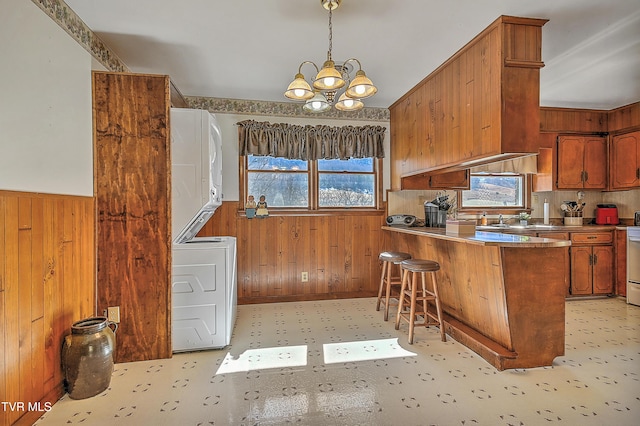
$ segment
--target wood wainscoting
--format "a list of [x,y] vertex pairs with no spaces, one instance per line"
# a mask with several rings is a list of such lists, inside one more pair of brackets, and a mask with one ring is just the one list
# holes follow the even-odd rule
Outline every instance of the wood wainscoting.
[[[8,406],[0,410],[0,425],[9,425],[18,421],[31,423],[44,413],[33,408],[45,408],[45,402],[55,403],[64,392],[61,359],[62,342],[75,321],[95,315],[95,301],[94,201],[92,197],[86,197],[0,191],[0,401],[14,404],[12,409]],[[15,404],[23,403],[24,407]]]
[[[384,221],[382,212],[343,214],[292,216],[288,215],[249,219],[238,213],[238,202],[224,202],[198,236],[237,236],[238,304],[362,297],[371,297],[377,295],[381,268],[378,258],[382,243],[381,227]],[[302,282],[302,272],[308,272],[308,282]]]

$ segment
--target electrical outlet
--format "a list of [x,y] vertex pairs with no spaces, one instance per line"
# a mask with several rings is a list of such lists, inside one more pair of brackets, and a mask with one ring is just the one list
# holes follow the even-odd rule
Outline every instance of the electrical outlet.
[[120,311],[119,306],[115,306],[117,307],[108,307],[107,312],[107,316],[108,320],[115,323],[119,323],[120,321]]
[[308,276],[308,272],[302,272],[301,275],[301,281],[304,282],[308,282],[309,278]]
[[535,193],[532,197],[532,200],[534,204],[537,204],[539,200],[538,197],[537,193],[536,195]]

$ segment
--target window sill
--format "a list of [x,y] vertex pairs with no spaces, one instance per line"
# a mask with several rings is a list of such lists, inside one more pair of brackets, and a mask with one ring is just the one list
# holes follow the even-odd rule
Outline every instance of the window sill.
[[[385,210],[381,209],[365,209],[361,208],[343,209],[306,210],[283,209],[279,209],[269,208],[269,217],[290,216],[382,216],[385,214]],[[237,215],[240,217],[246,217],[245,210],[238,210]]]

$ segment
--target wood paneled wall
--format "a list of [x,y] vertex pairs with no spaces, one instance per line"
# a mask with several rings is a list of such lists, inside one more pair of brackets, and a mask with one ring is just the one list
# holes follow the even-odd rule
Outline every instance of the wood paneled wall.
[[170,175],[171,171],[169,121],[169,77],[160,75],[93,72],[95,182],[97,222],[97,308],[100,313],[109,307],[120,306],[121,321],[118,329],[115,362],[127,362],[171,357],[171,240]]
[[640,101],[635,103],[609,111],[608,116],[608,130],[612,133],[616,133],[629,131],[640,128]]
[[10,425],[23,416],[21,421],[31,422],[44,413],[28,409],[28,403],[55,402],[64,393],[61,360],[62,341],[74,322],[95,314],[94,198],[0,191],[0,401],[12,403],[24,402],[24,409],[0,409],[0,425]]
[[640,127],[640,101],[611,111],[550,107],[540,107],[540,131],[544,133],[612,133],[625,132]]
[[540,107],[540,132],[600,133],[607,132],[608,126],[608,115],[606,111],[598,110],[593,110],[549,107]]
[[[370,297],[377,294],[381,269],[378,258],[382,242],[381,227],[383,223],[383,213],[303,216],[272,216],[262,219],[249,219],[238,214],[238,202],[224,202],[198,236],[219,236],[228,235],[237,237],[238,281],[238,300],[240,304],[302,300],[360,297]],[[308,272],[309,282],[302,283],[301,272]]]

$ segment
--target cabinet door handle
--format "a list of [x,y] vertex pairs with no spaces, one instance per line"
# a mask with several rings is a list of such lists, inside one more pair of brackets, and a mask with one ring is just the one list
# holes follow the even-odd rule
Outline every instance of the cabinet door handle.
[[589,256],[589,264],[590,266],[593,265],[593,256],[591,253]]
[[639,167],[636,171],[636,176],[639,180],[640,178],[640,169]]
[[588,171],[584,171],[584,182],[587,182],[588,180]]
[[597,256],[595,253],[593,256],[593,265],[596,265],[597,263]]

